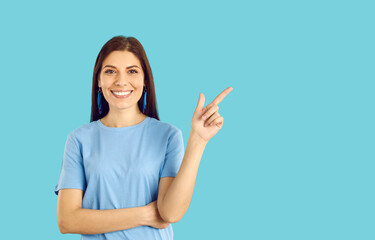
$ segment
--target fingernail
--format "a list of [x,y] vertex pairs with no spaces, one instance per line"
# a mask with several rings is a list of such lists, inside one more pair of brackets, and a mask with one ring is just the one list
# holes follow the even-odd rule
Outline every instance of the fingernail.
[[203,116],[202,119],[205,120],[206,118],[206,116]]

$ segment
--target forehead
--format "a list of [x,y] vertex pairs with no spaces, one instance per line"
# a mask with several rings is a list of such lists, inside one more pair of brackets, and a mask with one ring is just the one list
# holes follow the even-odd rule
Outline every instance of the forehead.
[[107,64],[116,66],[122,68],[124,68],[131,65],[139,65],[137,66],[141,67],[140,61],[138,59],[134,54],[128,51],[113,51],[105,58],[102,65],[104,66]]

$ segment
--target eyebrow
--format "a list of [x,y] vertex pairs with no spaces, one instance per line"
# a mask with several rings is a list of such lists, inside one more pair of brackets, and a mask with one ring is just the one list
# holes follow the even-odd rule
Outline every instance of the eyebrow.
[[[132,65],[132,66],[125,67],[128,69],[134,67],[140,68],[136,65]],[[102,68],[108,67],[117,68],[115,66],[111,65],[107,65]]]

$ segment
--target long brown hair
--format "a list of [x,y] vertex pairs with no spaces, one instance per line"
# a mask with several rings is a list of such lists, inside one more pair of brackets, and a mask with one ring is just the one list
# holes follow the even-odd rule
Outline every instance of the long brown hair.
[[[116,51],[128,51],[133,53],[139,60],[141,64],[144,74],[144,80],[146,87],[147,91],[146,98],[146,108],[143,113],[148,116],[160,120],[158,115],[157,108],[156,100],[155,89],[151,68],[147,57],[144,49],[140,42],[136,38],[132,37],[127,37],[120,35],[112,38],[104,44],[97,57],[95,64],[93,73],[92,92],[91,117],[90,122],[95,121],[103,117],[107,114],[109,110],[109,106],[107,101],[102,96],[102,114],[99,114],[98,106],[97,101],[98,89],[98,77],[101,71],[103,61],[111,52]],[[138,103],[139,110],[143,109],[144,95],[144,91]]]

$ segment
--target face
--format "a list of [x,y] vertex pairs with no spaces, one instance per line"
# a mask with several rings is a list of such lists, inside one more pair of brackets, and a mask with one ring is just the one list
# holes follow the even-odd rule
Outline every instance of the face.
[[[142,96],[144,84],[144,73],[139,60],[133,53],[126,51],[112,51],[105,59],[102,64],[102,68],[98,80],[98,86],[102,88],[103,94],[109,105],[111,111],[116,111],[125,109],[138,111],[138,107],[137,103]],[[132,91],[129,95],[120,95],[113,93],[119,91],[123,94],[127,94],[127,91]]]

